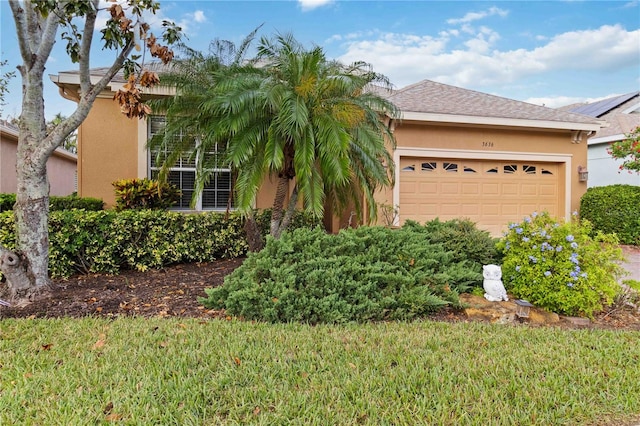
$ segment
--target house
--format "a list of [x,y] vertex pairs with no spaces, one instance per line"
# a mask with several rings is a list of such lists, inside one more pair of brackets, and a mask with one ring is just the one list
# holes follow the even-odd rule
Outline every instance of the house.
[[[395,186],[380,192],[377,197],[378,202],[396,209],[395,225],[410,219],[422,222],[438,217],[444,220],[459,217],[469,218],[497,236],[510,221],[518,221],[534,211],[545,211],[562,218],[578,208],[587,183],[579,179],[578,168],[587,166],[587,135],[600,129],[599,121],[591,118],[425,80],[389,94],[389,98],[404,112],[401,121],[389,120],[398,144],[394,152]],[[147,139],[162,126],[163,117],[150,117],[146,120],[127,119],[113,100],[113,95],[125,82],[120,74],[97,100],[78,133],[78,195],[102,198],[109,206],[114,204],[112,182],[118,179],[152,176],[157,167],[145,146]],[[196,205],[200,209],[225,209],[231,189],[230,170],[222,169]],[[180,186],[187,197],[178,207],[187,208],[195,176],[195,165],[185,157],[174,167],[170,180]],[[77,72],[63,72],[51,77],[66,98],[73,100],[77,97],[78,79]],[[271,207],[276,183],[267,181],[259,192],[256,208]],[[342,217],[331,216],[324,221],[328,230],[335,231],[350,224],[350,215],[347,211]],[[172,95],[166,89],[158,88],[150,92],[151,96]],[[95,69],[96,79],[105,70]]]
[[640,174],[619,169],[622,162],[611,157],[607,151],[610,144],[614,142],[624,140],[627,134],[640,126],[640,90],[626,94],[612,97],[592,103],[575,104],[561,108],[562,110],[585,115],[595,118],[604,122],[604,127],[588,138],[588,155],[589,187],[621,184],[640,185]]
[[[57,148],[47,162],[47,172],[50,185],[50,195],[63,196],[69,195],[76,191],[76,171],[77,157],[76,155],[61,148]],[[0,193],[15,193],[17,188],[16,169],[16,160],[18,137],[19,133],[18,128],[7,122],[2,120],[0,123]]]

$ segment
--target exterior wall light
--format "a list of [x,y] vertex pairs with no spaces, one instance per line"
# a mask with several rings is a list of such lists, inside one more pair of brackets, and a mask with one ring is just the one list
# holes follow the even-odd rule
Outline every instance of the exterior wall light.
[[589,173],[586,167],[582,166],[578,166],[578,170],[579,180],[581,182],[586,182],[588,179],[588,173]]
[[525,300],[523,300],[517,299],[519,300],[515,300],[516,308],[516,316],[519,318],[528,318],[529,316],[530,310],[533,305],[529,302]]

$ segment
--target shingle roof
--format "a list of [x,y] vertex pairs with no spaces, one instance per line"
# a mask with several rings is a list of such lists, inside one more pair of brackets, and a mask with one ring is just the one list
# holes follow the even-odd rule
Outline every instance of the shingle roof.
[[623,112],[632,106],[640,104],[640,92],[638,91],[626,94],[612,97],[596,102],[563,107],[562,110],[576,112],[580,111],[584,114],[592,114],[605,122],[609,125],[599,130],[592,138],[604,138],[628,133],[640,125],[640,112],[628,113]]
[[637,96],[640,92],[633,92],[627,94],[621,95],[590,103],[581,105],[570,109],[569,111],[594,117],[601,117],[624,103]]
[[525,120],[536,120],[593,124],[595,120],[593,118],[578,114],[571,113],[501,97],[427,80],[424,80],[394,92],[389,99],[404,112],[409,112],[443,114],[466,116],[502,118]]

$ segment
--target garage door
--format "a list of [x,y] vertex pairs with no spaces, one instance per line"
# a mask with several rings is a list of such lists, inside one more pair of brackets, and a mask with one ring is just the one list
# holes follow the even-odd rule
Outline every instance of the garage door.
[[424,222],[438,217],[442,221],[457,218],[468,218],[496,236],[500,235],[509,222],[516,222],[535,211],[547,211],[554,216],[563,211],[561,201],[564,195],[561,176],[561,165],[557,163],[547,163],[483,160],[401,157],[400,162],[400,219],[402,223],[408,219]]

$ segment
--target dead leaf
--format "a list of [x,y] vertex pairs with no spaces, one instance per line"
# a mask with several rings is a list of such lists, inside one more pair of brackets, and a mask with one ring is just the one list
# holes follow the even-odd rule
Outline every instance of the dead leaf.
[[237,366],[240,366],[241,365],[241,361],[238,357],[234,357],[234,361]]
[[121,415],[116,413],[113,413],[105,416],[105,421],[109,422],[113,422],[118,421],[122,419],[122,417]]
[[46,351],[50,350],[53,345],[52,343],[48,343],[50,344],[46,344],[42,345],[42,350]]
[[163,341],[159,343],[159,347],[164,348],[166,348],[168,346],[168,342],[164,341]]
[[261,410],[259,409],[261,408],[256,406],[253,411],[253,415],[257,415],[256,416],[260,414]]
[[33,377],[33,374],[28,372],[23,375],[25,379],[26,377],[27,379]]
[[178,326],[179,327],[185,329],[188,327],[183,323],[179,323]]
[[353,368],[351,369],[355,369],[357,368],[355,364],[351,363],[348,363],[349,367]]
[[107,403],[103,409],[103,413],[106,414],[110,414],[113,408],[113,404],[114,403],[110,402],[108,404]]
[[101,307],[97,307],[96,310],[98,312],[102,312],[103,308]]
[[95,343],[92,347],[92,349],[100,349],[104,347],[105,343],[105,341],[103,340],[99,340],[95,342]]

